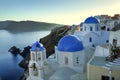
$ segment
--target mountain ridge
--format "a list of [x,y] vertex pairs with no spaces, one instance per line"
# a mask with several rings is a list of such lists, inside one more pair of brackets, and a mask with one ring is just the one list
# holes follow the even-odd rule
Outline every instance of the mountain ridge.
[[19,32],[20,31],[24,32],[25,31],[32,31],[45,30],[50,30],[55,28],[56,27],[60,27],[65,25],[53,23],[42,22],[32,21],[15,21],[9,20],[7,21],[0,21],[0,29],[5,29],[6,30]]

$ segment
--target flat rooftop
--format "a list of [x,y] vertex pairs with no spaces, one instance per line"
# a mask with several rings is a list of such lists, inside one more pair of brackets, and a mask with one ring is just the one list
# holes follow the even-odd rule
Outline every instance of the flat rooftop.
[[94,66],[103,67],[109,68],[113,70],[120,70],[120,58],[116,58],[113,62],[106,61],[105,57],[103,57],[95,56],[91,61],[89,64]]

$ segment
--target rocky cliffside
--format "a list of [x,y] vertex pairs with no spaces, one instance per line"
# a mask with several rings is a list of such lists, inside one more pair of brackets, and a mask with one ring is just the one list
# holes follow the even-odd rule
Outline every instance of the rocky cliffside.
[[44,46],[46,49],[47,57],[53,53],[54,53],[54,49],[56,45],[57,47],[58,42],[61,38],[67,34],[70,29],[70,27],[66,26],[61,26],[63,27],[59,27],[52,30],[50,34],[40,39],[40,41]]

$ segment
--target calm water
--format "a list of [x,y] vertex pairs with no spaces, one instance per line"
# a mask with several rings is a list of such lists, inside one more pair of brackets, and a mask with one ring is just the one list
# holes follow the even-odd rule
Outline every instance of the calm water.
[[8,52],[8,49],[12,46],[16,46],[21,49],[22,49],[26,46],[31,45],[37,40],[39,40],[39,38],[41,38],[47,35],[47,33],[48,35],[50,31],[40,31],[32,32],[18,33],[14,33],[14,34],[9,32],[9,31],[4,30],[0,30],[0,80],[17,80],[19,76],[23,73],[24,70],[18,66],[19,63],[22,59],[22,57],[18,55],[16,56],[15,56]]

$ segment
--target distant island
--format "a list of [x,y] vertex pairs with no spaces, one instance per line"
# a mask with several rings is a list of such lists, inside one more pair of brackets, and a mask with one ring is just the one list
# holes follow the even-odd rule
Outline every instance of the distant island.
[[0,29],[4,29],[9,31],[12,32],[24,32],[35,31],[46,30],[50,30],[55,28],[56,27],[60,27],[64,25],[60,24],[50,23],[43,22],[29,21],[14,21],[10,20],[8,21],[0,21]]

